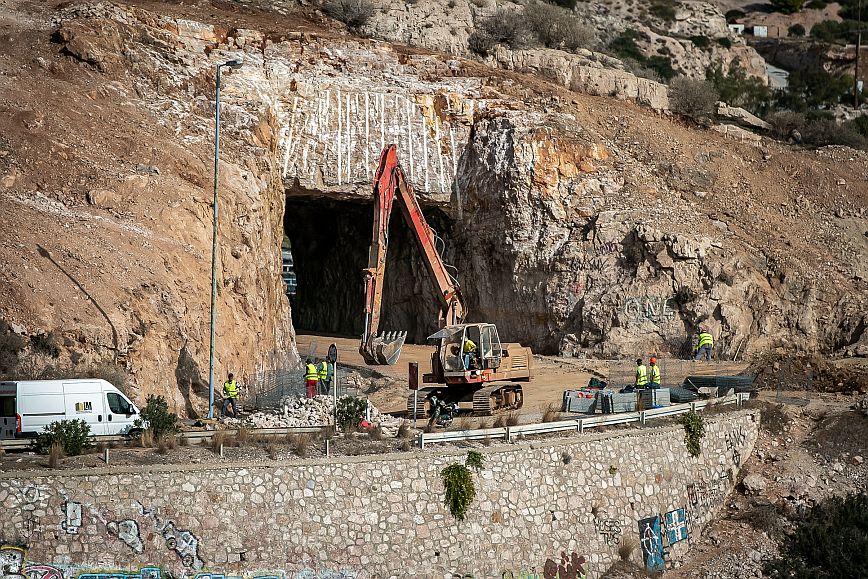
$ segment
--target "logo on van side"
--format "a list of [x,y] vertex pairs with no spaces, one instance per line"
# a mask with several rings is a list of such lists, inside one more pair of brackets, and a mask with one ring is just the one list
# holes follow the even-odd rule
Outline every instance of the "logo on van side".
[[84,402],[75,402],[75,409],[77,413],[92,413],[92,401],[86,401]]

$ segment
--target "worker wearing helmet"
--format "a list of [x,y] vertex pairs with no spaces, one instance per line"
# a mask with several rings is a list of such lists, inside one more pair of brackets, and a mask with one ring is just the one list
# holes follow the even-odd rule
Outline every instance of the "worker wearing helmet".
[[635,385],[636,388],[646,388],[648,384],[648,371],[641,358],[636,360],[637,368],[636,366]]
[[700,330],[697,347],[696,349],[695,360],[701,360],[704,356],[709,363],[711,361],[713,346],[713,335],[704,328],[700,328]]
[[657,361],[656,357],[652,356],[649,361],[650,365],[649,371],[650,375],[650,388],[657,389],[661,387],[661,374],[659,366],[657,365]]

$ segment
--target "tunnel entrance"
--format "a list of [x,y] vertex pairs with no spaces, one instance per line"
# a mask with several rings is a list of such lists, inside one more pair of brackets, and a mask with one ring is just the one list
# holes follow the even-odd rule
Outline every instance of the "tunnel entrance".
[[[366,267],[373,226],[373,201],[340,201],[326,198],[292,196],[287,198],[284,219],[284,230],[290,241],[295,281],[295,293],[290,296],[293,323],[297,331],[352,337],[361,336],[364,322],[363,307],[364,302],[362,270]],[[438,301],[416,243],[398,208],[394,208],[390,222],[389,239],[380,331],[403,330],[408,332],[407,342],[421,343],[438,329]],[[425,209],[424,214],[429,223],[446,242],[446,260],[450,260],[455,247],[450,247],[452,221],[440,209]]]

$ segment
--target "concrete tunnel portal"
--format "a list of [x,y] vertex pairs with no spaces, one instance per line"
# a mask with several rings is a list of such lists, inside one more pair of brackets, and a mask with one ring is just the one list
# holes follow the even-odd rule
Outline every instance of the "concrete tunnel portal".
[[[290,195],[285,199],[284,230],[290,242],[295,281],[295,293],[289,296],[293,323],[297,332],[353,337],[362,335],[364,320],[364,294],[362,270],[366,267],[373,226],[373,200],[341,200],[323,197]],[[399,210],[396,206],[391,216],[380,331],[405,330],[411,343],[424,343],[426,337],[437,330],[438,302],[418,247]],[[441,209],[427,208],[423,210],[429,223],[446,242],[447,261],[454,249],[449,240],[452,236],[452,221]]]

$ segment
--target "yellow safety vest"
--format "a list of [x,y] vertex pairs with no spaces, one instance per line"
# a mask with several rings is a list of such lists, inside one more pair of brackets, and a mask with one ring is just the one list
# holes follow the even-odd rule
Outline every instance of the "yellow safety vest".
[[644,386],[648,384],[648,378],[647,369],[645,365],[637,365],[636,384],[638,386]]
[[223,389],[225,397],[230,398],[237,398],[238,394],[237,381],[234,380],[230,381],[228,380],[224,382]]
[[326,361],[322,361],[319,366],[319,370],[318,373],[319,379],[324,380],[328,379],[328,364]]
[[316,367],[312,364],[306,364],[306,372],[303,378],[307,381],[314,380],[318,380],[318,373]]
[[464,343],[463,350],[464,353],[467,353],[475,351],[477,347],[475,343],[471,340],[470,339],[466,339]]
[[712,334],[705,332],[699,334],[699,338],[698,349],[706,345],[713,347],[713,339]]
[[650,365],[651,375],[651,383],[660,385],[661,381],[661,376],[659,367],[656,365]]

